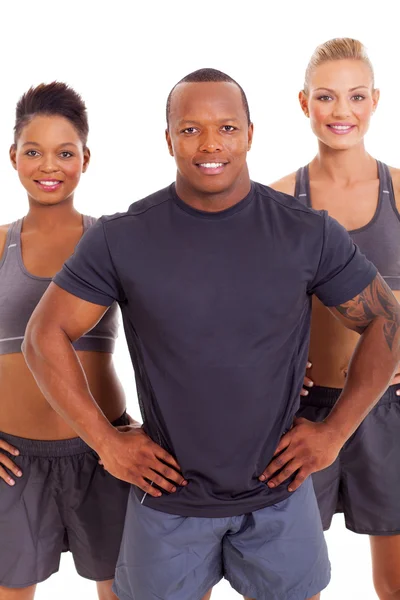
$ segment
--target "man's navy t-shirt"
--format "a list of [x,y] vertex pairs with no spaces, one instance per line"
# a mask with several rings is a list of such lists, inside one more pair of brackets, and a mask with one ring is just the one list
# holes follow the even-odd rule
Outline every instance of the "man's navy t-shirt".
[[[117,299],[121,307],[127,340],[135,372],[138,394],[146,432],[178,460],[188,484],[172,494],[164,493],[161,498],[145,497],[144,504],[157,510],[185,516],[218,517],[247,513],[281,501],[289,495],[287,482],[272,490],[257,479],[270,461],[282,434],[290,427],[298,406],[307,358],[312,293],[328,306],[344,303],[362,291],[376,275],[376,269],[359,251],[343,228],[323,211],[318,212],[303,206],[291,197],[253,182],[249,195],[230,209],[215,213],[195,210],[178,198],[173,185],[133,204],[126,213],[101,218],[83,237],[74,254],[55,278],[55,283],[72,294],[95,304],[107,306]],[[144,494],[140,489],[135,489],[140,500]]]

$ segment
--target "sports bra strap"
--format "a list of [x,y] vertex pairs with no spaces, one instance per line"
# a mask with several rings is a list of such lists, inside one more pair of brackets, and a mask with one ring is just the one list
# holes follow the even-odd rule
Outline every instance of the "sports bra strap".
[[310,207],[309,187],[309,183],[308,164],[307,166],[301,167],[296,173],[295,193],[294,194],[295,198],[299,200],[303,204]]
[[[2,267],[6,260],[10,252],[10,248],[15,248],[16,251],[19,244],[19,240],[22,223],[22,219],[9,224],[10,225],[7,231],[6,240],[3,253],[0,259],[0,267]],[[15,261],[18,260],[17,256],[17,252],[15,252],[9,256],[14,256]]]
[[378,174],[382,190],[385,195],[388,195],[392,193],[392,180],[389,168],[387,165],[377,160],[378,170]]
[[20,243],[20,239],[23,219],[21,218],[11,224],[9,229],[8,232],[7,248],[10,246],[17,245]]
[[91,216],[85,215],[83,215],[83,226],[84,232],[96,223],[97,219],[97,218]]

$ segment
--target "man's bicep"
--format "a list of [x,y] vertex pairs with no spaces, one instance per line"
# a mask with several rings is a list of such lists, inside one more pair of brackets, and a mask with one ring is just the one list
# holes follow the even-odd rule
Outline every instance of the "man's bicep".
[[54,283],[51,283],[34,311],[28,324],[28,330],[41,330],[58,329],[63,331],[72,342],[78,339],[93,328],[102,317],[109,307],[91,303],[82,299],[66,291]]
[[337,318],[348,328],[362,334],[374,319],[381,317],[385,320],[384,326],[384,332],[387,343],[390,349],[392,348],[394,339],[400,326],[400,306],[391,290],[380,275],[378,273],[368,286],[359,294],[350,300],[335,307],[328,308],[336,318]]

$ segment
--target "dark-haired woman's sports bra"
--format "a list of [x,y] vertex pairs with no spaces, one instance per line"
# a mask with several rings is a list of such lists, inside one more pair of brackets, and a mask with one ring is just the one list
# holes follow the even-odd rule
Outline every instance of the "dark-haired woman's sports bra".
[[[363,227],[349,231],[351,237],[365,255],[377,268],[392,290],[400,290],[400,215],[396,206],[392,180],[388,166],[377,160],[379,183],[379,195],[377,207],[373,218]],[[299,169],[296,174],[295,197],[306,206],[311,207],[309,170],[308,165]]]
[[[52,280],[51,278],[40,277],[32,275],[25,269],[22,258],[21,245],[21,233],[23,218],[9,225],[4,252],[0,262],[0,355],[15,353],[21,352],[21,346],[28,321],[33,311]],[[104,352],[113,352],[118,328],[118,308],[115,302],[95,327],[72,345],[76,350]],[[96,222],[95,218],[83,215],[83,226],[84,232]]]

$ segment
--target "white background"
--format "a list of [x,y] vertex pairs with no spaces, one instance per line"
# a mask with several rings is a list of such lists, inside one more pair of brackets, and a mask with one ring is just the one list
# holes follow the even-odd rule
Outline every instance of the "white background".
[[[316,142],[298,106],[297,95],[309,57],[317,44],[338,36],[356,37],[366,45],[375,68],[377,85],[381,88],[381,102],[367,139],[367,147],[374,156],[394,166],[399,166],[399,59],[398,22],[394,15],[396,1],[288,1],[209,1],[195,2],[177,0],[145,2],[114,0],[108,3],[102,0],[36,1],[1,2],[0,13],[1,86],[0,101],[0,171],[1,175],[0,222],[7,223],[23,215],[27,209],[25,193],[8,161],[16,101],[29,86],[57,79],[68,83],[81,93],[88,107],[90,122],[89,146],[92,152],[92,164],[83,178],[76,196],[77,209],[95,216],[125,210],[130,203],[170,183],[174,177],[174,161],[168,154],[164,139],[166,97],[170,89],[181,77],[200,67],[214,67],[226,72],[239,81],[246,91],[255,128],[255,138],[249,161],[252,178],[263,183],[269,183],[307,163],[316,151]],[[376,599],[371,580],[368,538],[347,532],[339,515],[327,536],[333,568],[333,581],[323,596],[325,600]],[[38,587],[38,599],[96,598],[95,585],[76,576],[70,556],[64,556],[59,573]],[[128,408],[138,417],[133,375],[122,335],[116,351],[117,368],[128,395]],[[238,597],[225,582],[215,588],[213,599],[218,600]]]

